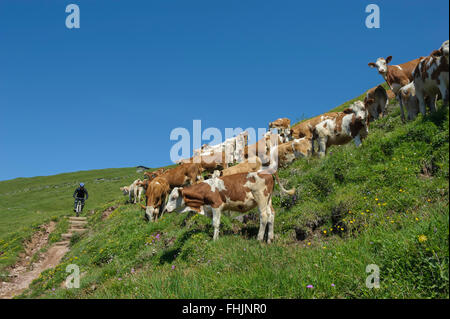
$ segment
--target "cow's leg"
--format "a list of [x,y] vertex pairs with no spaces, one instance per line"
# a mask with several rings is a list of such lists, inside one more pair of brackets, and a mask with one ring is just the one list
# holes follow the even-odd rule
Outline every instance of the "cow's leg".
[[373,107],[371,111],[372,111],[372,115],[375,121],[376,120],[377,120],[379,116],[378,111],[378,104],[376,104],[375,107]]
[[412,120],[414,120],[415,116],[412,108],[408,108],[407,119],[411,121]]
[[419,101],[417,97],[415,96],[410,96],[408,102],[410,106],[410,119],[413,120],[416,118],[419,112]]
[[268,197],[264,196],[263,192],[254,192],[253,195],[257,203],[258,209],[260,216],[260,224],[259,231],[257,237],[258,241],[263,241],[268,220],[269,216],[267,207],[268,203],[267,198]]
[[160,207],[159,210],[161,212],[160,219],[162,218],[165,208],[166,204],[166,196],[162,198],[162,202]]
[[212,212],[213,216],[212,223],[214,230],[213,240],[217,240],[219,237],[219,231],[221,214],[221,210],[218,208],[212,208]]
[[449,92],[445,83],[445,81],[442,81],[442,78],[439,85],[439,89],[442,97],[444,107],[448,105],[449,103]]
[[318,141],[319,147],[319,151],[318,153],[320,157],[324,157],[326,153],[326,148],[327,138],[325,137],[319,137]]
[[134,190],[133,195],[134,193],[134,204],[138,203],[137,202],[137,196],[138,190],[135,186]]
[[417,87],[416,90],[416,96],[418,100],[419,104],[419,109],[423,116],[425,116],[426,112],[426,108],[425,104],[424,95],[422,91],[421,90],[417,90]]
[[267,208],[262,208],[264,209],[258,208],[260,215],[260,225],[258,235],[257,237],[258,241],[263,241],[266,227],[268,220]]
[[359,132],[354,138],[354,142],[357,147],[360,147],[362,144],[360,134]]
[[378,116],[382,119],[384,116],[384,109],[386,108],[386,104],[387,100],[385,101],[380,101],[379,107],[380,105],[380,110],[378,111],[380,111]]
[[397,100],[398,100],[401,113],[401,118],[402,122],[405,122],[405,115],[403,107],[402,99],[401,94],[401,90],[399,90],[396,96]]
[[274,235],[274,224],[275,212],[272,205],[272,201],[270,197],[269,202],[268,206],[267,204],[268,222],[268,238],[267,242],[269,245],[272,241],[273,243]]
[[436,105],[437,95],[431,95],[430,97],[429,95],[428,106],[429,108],[431,113],[436,112]]

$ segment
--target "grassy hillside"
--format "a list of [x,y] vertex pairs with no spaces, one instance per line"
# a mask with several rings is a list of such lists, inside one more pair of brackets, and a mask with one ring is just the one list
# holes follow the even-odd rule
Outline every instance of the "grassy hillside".
[[[135,168],[124,168],[122,169],[109,169],[75,172],[43,177],[23,178],[0,182],[0,275],[5,267],[14,263],[18,254],[23,248],[23,240],[29,237],[39,226],[51,220],[59,221],[61,217],[72,213],[73,203],[72,195],[79,182],[85,182],[90,195],[85,207],[86,210],[93,209],[102,205],[106,202],[117,198],[118,187],[130,184],[138,175]],[[60,239],[54,236],[53,240]]]
[[[258,217],[255,211],[239,220],[229,216],[222,217],[221,238],[213,243],[211,221],[207,218],[193,213],[167,214],[157,223],[145,223],[142,209],[125,203],[117,187],[124,182],[104,182],[101,189],[89,188],[92,198],[98,190],[103,207],[96,207],[93,214],[87,214],[91,230],[86,235],[72,239],[72,249],[56,269],[46,270],[21,297],[76,298],[356,298],[449,298],[449,210],[448,205],[449,177],[449,117],[447,108],[433,115],[404,124],[400,121],[398,109],[385,118],[371,124],[369,137],[359,149],[352,144],[331,148],[326,158],[302,160],[279,172],[285,186],[298,188],[295,198],[280,196],[277,187],[274,203],[277,214],[275,222],[275,242],[270,245],[257,243]],[[75,262],[81,269],[82,276],[80,289],[64,289],[60,286],[67,276],[65,266]],[[380,289],[368,289],[365,284],[368,264],[377,264],[380,269]],[[106,219],[102,219],[102,211],[113,205],[118,207]],[[124,180],[131,181],[134,177],[132,169],[123,171]],[[40,209],[37,202],[34,210]]]

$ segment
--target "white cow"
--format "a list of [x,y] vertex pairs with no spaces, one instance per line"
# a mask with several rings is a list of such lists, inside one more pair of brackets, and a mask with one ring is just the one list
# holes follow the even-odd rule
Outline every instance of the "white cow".
[[128,195],[129,197],[129,202],[132,202],[132,195],[134,198],[134,203],[140,202],[142,194],[146,192],[145,191],[144,187],[137,185],[142,182],[140,179],[136,179],[130,186],[121,187],[120,189],[123,193],[124,195]]
[[403,86],[400,90],[400,94],[402,102],[402,105],[405,106],[407,113],[407,119],[410,120],[414,120],[417,115],[419,112],[419,102],[416,95],[416,91],[415,87],[414,82],[412,82],[407,85]]
[[318,141],[319,147],[319,156],[325,156],[327,148],[332,145],[342,145],[347,143],[354,139],[356,145],[361,146],[361,139],[367,136],[368,132],[367,121],[368,113],[362,101],[357,101],[342,112],[339,112],[332,118],[327,119],[317,124],[314,130],[314,139]]

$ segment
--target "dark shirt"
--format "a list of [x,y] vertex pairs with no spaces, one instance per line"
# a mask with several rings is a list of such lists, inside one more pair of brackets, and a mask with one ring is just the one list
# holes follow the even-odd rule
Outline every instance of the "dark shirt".
[[88,199],[88,193],[87,189],[80,187],[78,187],[75,191],[73,195],[74,198],[84,198],[85,194],[86,195],[86,199]]

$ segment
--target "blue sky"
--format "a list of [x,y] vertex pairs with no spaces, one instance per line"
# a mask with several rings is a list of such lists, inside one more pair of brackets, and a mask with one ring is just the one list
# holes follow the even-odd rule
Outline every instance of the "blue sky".
[[[180,0],[105,1],[95,0],[0,0],[0,180],[90,169],[143,165],[154,167],[170,164],[169,152],[174,143],[168,138],[172,129],[182,126],[192,131],[192,119],[202,119],[202,128],[217,127],[223,131],[226,127],[266,127],[268,122],[280,117],[288,117],[293,121],[322,113],[358,95],[383,80],[367,63],[381,56],[393,55],[393,64],[400,63],[428,54],[449,37],[449,1],[332,1]],[[366,29],[364,22],[366,17],[365,6],[371,3],[379,4],[381,12],[381,29]],[[65,6],[71,3],[79,4],[81,14],[81,29],[65,28]]]

